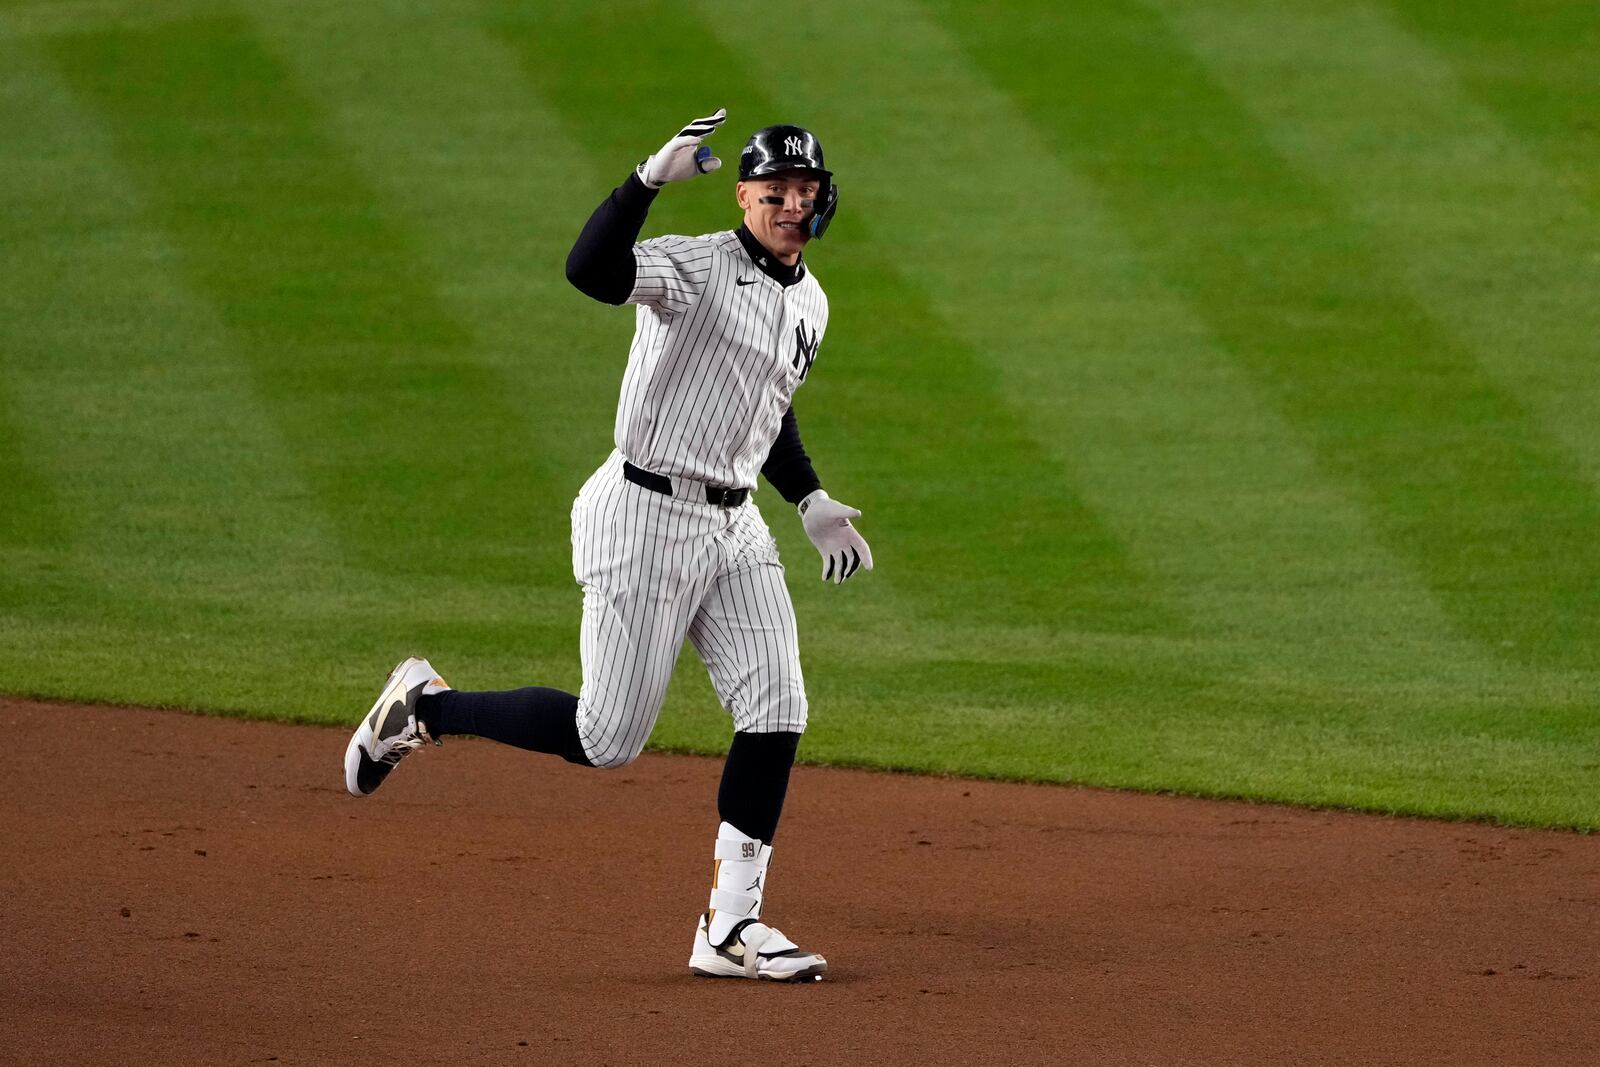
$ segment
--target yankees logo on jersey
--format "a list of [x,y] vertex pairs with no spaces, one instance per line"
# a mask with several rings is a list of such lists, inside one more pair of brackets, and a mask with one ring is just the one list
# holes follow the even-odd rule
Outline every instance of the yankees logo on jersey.
[[815,359],[821,336],[814,330],[808,338],[806,331],[806,324],[803,320],[795,329],[796,347],[793,364],[799,371],[802,382],[806,378]]

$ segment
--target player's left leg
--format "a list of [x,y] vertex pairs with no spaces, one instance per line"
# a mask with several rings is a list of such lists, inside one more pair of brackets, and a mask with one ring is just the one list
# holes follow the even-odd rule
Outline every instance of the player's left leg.
[[689,965],[694,974],[793,981],[820,978],[828,967],[822,955],[804,950],[761,920],[773,840],[782,809],[800,735],[806,727],[807,709],[793,608],[770,537],[753,506],[745,520],[760,527],[748,531],[744,551],[716,581],[691,626],[688,635],[707,666],[718,695],[733,716],[735,728],[718,797],[720,825],[714,849],[713,883],[707,911],[700,917]]

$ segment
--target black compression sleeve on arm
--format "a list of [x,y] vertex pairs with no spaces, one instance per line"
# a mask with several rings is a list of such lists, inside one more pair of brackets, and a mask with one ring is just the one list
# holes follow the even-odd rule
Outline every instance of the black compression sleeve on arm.
[[791,407],[785,413],[777,436],[762,468],[762,473],[788,502],[797,504],[812,492],[822,487],[803,445],[794,413]]
[[634,173],[598,206],[585,224],[566,261],[566,277],[577,289],[596,300],[615,305],[622,305],[632,293],[636,278],[636,265],[632,250],[657,191],[648,188]]

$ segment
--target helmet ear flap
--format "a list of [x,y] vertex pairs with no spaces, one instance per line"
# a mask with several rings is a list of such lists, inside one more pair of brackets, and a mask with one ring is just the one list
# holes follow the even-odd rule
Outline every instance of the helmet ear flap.
[[830,182],[822,196],[822,204],[812,217],[810,226],[812,237],[821,239],[826,231],[832,219],[837,205],[838,195],[837,185]]

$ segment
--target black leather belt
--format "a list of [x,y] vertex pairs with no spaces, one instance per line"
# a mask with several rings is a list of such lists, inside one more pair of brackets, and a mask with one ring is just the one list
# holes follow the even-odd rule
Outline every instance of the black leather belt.
[[[640,469],[626,460],[623,465],[624,479],[645,489],[669,496],[674,495],[671,478]],[[746,488],[729,488],[704,486],[706,503],[726,508],[739,506],[747,500],[750,490]]]

